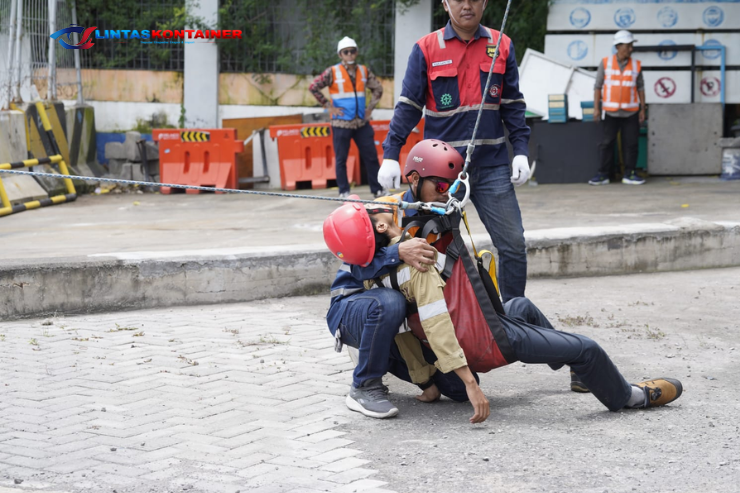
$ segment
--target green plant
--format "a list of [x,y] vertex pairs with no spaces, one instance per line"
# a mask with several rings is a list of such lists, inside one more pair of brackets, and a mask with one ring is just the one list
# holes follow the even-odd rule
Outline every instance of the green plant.
[[659,340],[665,337],[667,335],[659,329],[655,328],[656,329],[651,329],[649,325],[647,324],[644,325],[646,334],[649,339]]
[[[504,33],[511,38],[514,43],[517,62],[520,64],[527,47],[542,52],[544,51],[544,40],[547,29],[548,0],[526,0],[512,3]],[[482,19],[482,24],[496,30],[500,29],[507,2],[507,0],[489,0]],[[444,26],[449,18],[440,1],[435,8],[433,28],[438,29]]]

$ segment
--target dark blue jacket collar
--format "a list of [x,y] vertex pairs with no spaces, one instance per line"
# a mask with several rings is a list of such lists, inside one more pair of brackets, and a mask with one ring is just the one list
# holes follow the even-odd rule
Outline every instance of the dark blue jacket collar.
[[[445,26],[444,37],[445,40],[449,40],[453,38],[456,38],[464,42],[457,34],[454,30],[451,24],[451,21],[448,21],[447,25]],[[474,36],[474,39],[478,39],[481,37],[485,37],[490,38],[488,29],[483,26],[479,24],[478,30]]]

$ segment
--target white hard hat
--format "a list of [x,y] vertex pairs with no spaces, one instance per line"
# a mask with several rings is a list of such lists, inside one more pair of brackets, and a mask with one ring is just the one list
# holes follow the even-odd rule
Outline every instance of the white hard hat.
[[337,48],[337,53],[339,54],[343,49],[348,48],[353,48],[351,47],[357,48],[357,44],[356,43],[353,39],[346,36],[344,38],[339,41]]
[[614,38],[613,45],[633,43],[637,41],[631,32],[626,30],[620,30],[615,34]]

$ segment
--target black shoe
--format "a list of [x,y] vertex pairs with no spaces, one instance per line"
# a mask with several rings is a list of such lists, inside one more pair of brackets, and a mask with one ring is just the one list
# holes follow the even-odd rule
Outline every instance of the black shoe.
[[571,391],[581,393],[589,393],[590,391],[586,386],[586,385],[581,382],[579,378],[575,373],[576,372],[570,371],[571,379]]
[[367,416],[380,419],[392,417],[398,415],[398,408],[391,403],[386,397],[387,393],[387,387],[383,386],[381,378],[367,380],[359,387],[352,386],[349,394],[346,398],[346,405],[351,410],[359,412]]
[[603,173],[598,173],[591,179],[587,182],[591,185],[599,186],[600,185],[608,185],[610,181],[608,175]]
[[631,171],[631,172],[625,175],[622,180],[622,184],[637,185],[641,185],[645,183],[645,180],[639,176],[637,174],[635,171]]

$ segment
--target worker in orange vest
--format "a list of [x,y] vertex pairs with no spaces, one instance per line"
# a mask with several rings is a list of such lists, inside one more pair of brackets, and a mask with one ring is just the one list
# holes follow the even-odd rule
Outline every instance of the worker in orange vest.
[[609,57],[605,57],[599,66],[594,87],[594,120],[599,123],[602,108],[606,112],[602,125],[603,136],[600,146],[600,167],[598,172],[588,183],[592,185],[605,185],[609,183],[609,174],[613,164],[614,146],[617,134],[621,130],[622,147],[624,159],[624,172],[622,183],[632,185],[641,185],[646,181],[637,175],[635,170],[638,156],[638,142],[640,125],[646,120],[644,82],[640,61],[631,58],[635,40],[631,32],[624,30],[616,32],[613,43],[616,47],[616,53]]
[[[356,42],[347,36],[338,42],[337,53],[341,62],[328,68],[310,84],[309,90],[319,102],[331,115],[332,131],[335,158],[336,177],[340,198],[347,198],[350,193],[350,185],[348,181],[346,165],[351,141],[354,139],[366,169],[371,192],[377,197],[386,195],[376,178],[380,167],[374,140],[374,131],[369,122],[373,110],[381,99],[383,92],[382,84],[366,66],[357,64],[358,48]],[[331,101],[327,101],[320,90],[329,87]],[[371,101],[366,105],[366,89],[371,91]]]

